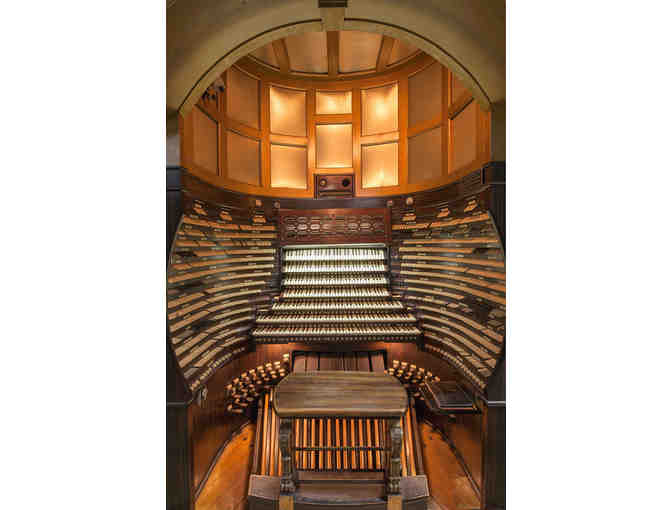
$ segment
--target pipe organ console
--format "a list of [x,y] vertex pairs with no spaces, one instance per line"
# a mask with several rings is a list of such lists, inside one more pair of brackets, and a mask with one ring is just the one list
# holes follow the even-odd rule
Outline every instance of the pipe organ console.
[[[185,174],[181,217],[171,247],[167,272],[167,328],[169,376],[175,387],[169,409],[170,432],[182,449],[173,454],[184,460],[184,472],[176,483],[184,483],[192,505],[223,445],[245,423],[256,422],[255,475],[276,478],[254,482],[258,507],[277,507],[282,465],[279,444],[288,439],[273,411],[275,385],[294,371],[384,371],[400,381],[409,396],[409,411],[403,422],[402,469],[403,508],[425,509],[428,488],[410,474],[421,475],[422,450],[417,426],[423,421],[432,423],[448,439],[484,508],[495,508],[503,502],[506,278],[503,232],[504,193],[502,168],[486,167],[443,189],[400,197],[313,200],[255,198],[213,188]],[[342,419],[311,419],[300,421],[301,456],[317,452],[330,460],[346,440],[353,452],[375,442],[376,429],[366,419],[352,422],[363,430],[335,436]],[[343,471],[344,465],[325,462],[323,481],[329,478],[330,469]],[[335,478],[345,483],[350,475],[342,472]],[[381,464],[366,464],[373,473]],[[299,472],[306,465],[297,459]]]
[[292,342],[299,338],[306,343],[337,343],[358,342],[381,339],[388,341],[413,341],[422,333],[415,325],[417,318],[403,308],[401,302],[390,299],[386,245],[381,244],[367,245],[295,246],[290,245],[283,247],[281,257],[282,291],[279,297],[269,310],[260,312],[256,319],[257,326],[251,333],[257,343],[276,342]]

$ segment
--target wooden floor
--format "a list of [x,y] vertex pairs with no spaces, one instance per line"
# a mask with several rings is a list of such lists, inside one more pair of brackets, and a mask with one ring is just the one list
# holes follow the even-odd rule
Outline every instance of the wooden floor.
[[[418,423],[423,450],[425,471],[428,477],[429,488],[432,499],[427,507],[433,510],[471,510],[480,508],[478,499],[462,469],[447,443],[427,423]],[[196,510],[244,510],[253,453],[253,443],[255,435],[255,425],[251,424],[243,428],[240,434],[233,438],[220,457],[196,503]]]
[[231,440],[224,450],[196,502],[195,510],[244,510],[246,505],[247,492],[253,452],[255,433],[255,424],[249,424],[243,428],[241,432]]
[[[423,451],[424,468],[428,479],[429,492],[433,500],[442,508],[446,510],[476,510],[480,508],[480,502],[466,475],[449,446],[443,439],[440,434],[424,421],[418,424]],[[429,504],[427,508],[437,508]]]

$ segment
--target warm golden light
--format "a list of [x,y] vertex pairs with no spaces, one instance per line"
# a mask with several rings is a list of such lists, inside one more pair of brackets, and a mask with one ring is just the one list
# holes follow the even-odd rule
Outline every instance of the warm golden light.
[[316,155],[318,168],[348,168],[352,167],[352,158],[353,154],[352,143],[352,124],[336,124],[332,125],[316,125]]
[[271,132],[277,134],[295,136],[306,136],[306,91],[294,90],[271,86],[269,91],[270,97],[270,124]]
[[398,130],[398,90],[397,83],[385,86],[362,90],[362,136],[392,132]]
[[306,147],[300,147],[271,144],[271,187],[276,188],[307,189],[307,151]]
[[348,114],[352,113],[352,91],[316,91],[316,112],[318,115],[327,114]]
[[398,185],[398,142],[362,146],[362,188],[374,188],[392,186]]

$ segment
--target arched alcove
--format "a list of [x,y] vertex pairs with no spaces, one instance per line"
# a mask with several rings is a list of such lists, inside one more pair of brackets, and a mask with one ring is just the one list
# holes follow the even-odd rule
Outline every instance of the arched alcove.
[[401,0],[391,3],[378,0],[358,0],[347,5],[343,17],[326,23],[323,14],[330,9],[320,10],[316,0],[297,0],[281,2],[249,1],[244,3],[202,0],[189,2],[176,1],[167,11],[167,112],[189,112],[206,89],[218,76],[242,57],[272,41],[291,34],[338,29],[380,33],[411,43],[434,58],[457,75],[484,109],[490,109],[492,104],[501,101],[505,95],[505,47],[501,44],[505,28],[503,3],[496,6],[486,1],[470,2],[470,9],[465,9],[462,3],[457,1]]

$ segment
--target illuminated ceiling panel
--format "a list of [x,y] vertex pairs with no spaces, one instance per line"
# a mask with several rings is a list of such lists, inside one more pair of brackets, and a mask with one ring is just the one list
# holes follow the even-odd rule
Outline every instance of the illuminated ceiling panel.
[[339,72],[346,73],[373,70],[375,70],[378,56],[382,40],[382,35],[371,33],[355,31],[341,31],[339,45]]
[[289,57],[291,71],[297,72],[314,73],[328,73],[327,46],[327,41],[326,32],[308,32],[300,34],[289,36],[284,39]]

